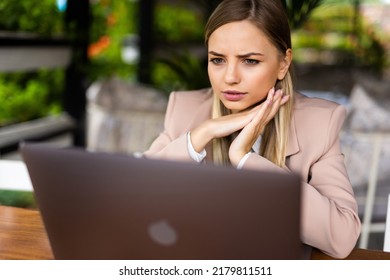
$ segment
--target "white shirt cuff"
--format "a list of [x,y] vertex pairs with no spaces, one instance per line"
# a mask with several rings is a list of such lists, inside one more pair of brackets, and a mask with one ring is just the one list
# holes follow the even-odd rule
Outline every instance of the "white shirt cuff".
[[196,152],[192,144],[190,136],[190,132],[188,132],[187,135],[187,145],[188,151],[190,155],[193,160],[199,163],[203,161],[203,160],[206,156],[207,153],[206,152],[204,148],[200,153]]
[[242,169],[243,166],[249,157],[252,153],[253,152],[248,152],[248,153],[244,155],[244,156],[240,161],[236,168],[238,169]]

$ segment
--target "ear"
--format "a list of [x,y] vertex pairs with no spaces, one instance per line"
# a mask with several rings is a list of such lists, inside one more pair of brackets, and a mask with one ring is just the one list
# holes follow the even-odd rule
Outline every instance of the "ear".
[[280,68],[278,74],[278,78],[279,80],[283,80],[285,76],[288,71],[289,68],[292,61],[292,50],[290,49],[289,48],[286,52],[285,56],[283,58],[280,62]]

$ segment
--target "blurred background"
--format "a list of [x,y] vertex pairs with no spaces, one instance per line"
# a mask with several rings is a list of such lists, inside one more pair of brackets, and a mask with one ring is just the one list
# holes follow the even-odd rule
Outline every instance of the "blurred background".
[[[20,141],[47,141],[63,146],[79,146],[95,151],[133,153],[144,151],[163,128],[163,120],[168,96],[171,91],[209,87],[206,68],[207,56],[203,35],[205,21],[221,0],[0,0],[0,161],[21,161],[17,151]],[[296,89],[308,95],[330,99],[344,105],[348,110],[348,118],[342,133],[342,142],[348,169],[359,203],[359,214],[365,223],[361,247],[382,248],[387,197],[390,192],[390,26],[390,0],[315,0],[285,1],[285,6],[292,29]],[[1,185],[1,173],[0,169],[0,204],[28,207],[35,207],[32,191],[16,191]]]

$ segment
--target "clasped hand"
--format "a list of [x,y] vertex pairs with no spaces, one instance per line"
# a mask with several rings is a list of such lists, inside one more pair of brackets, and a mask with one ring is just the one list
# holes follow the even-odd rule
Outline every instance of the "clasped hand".
[[195,150],[199,152],[204,149],[207,144],[213,139],[227,136],[239,131],[239,132],[231,144],[229,150],[229,158],[233,166],[237,166],[242,158],[250,151],[254,143],[263,132],[265,127],[278,111],[280,107],[288,101],[289,97],[288,95],[283,95],[282,90],[275,90],[273,87],[268,93],[266,100],[260,104],[254,107],[241,112],[228,115],[213,119],[209,119],[191,132],[191,141]]

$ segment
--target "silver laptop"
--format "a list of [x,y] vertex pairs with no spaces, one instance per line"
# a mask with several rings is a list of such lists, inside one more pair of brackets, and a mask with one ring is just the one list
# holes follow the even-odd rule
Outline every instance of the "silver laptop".
[[136,158],[131,156],[89,152],[83,149],[69,148],[57,148],[43,144],[26,143],[21,145],[20,151],[27,166],[36,198],[55,258],[60,259],[135,259],[142,260],[153,259],[218,260],[238,259],[304,259],[300,237],[300,215],[301,179],[295,174],[288,175],[179,162]]

